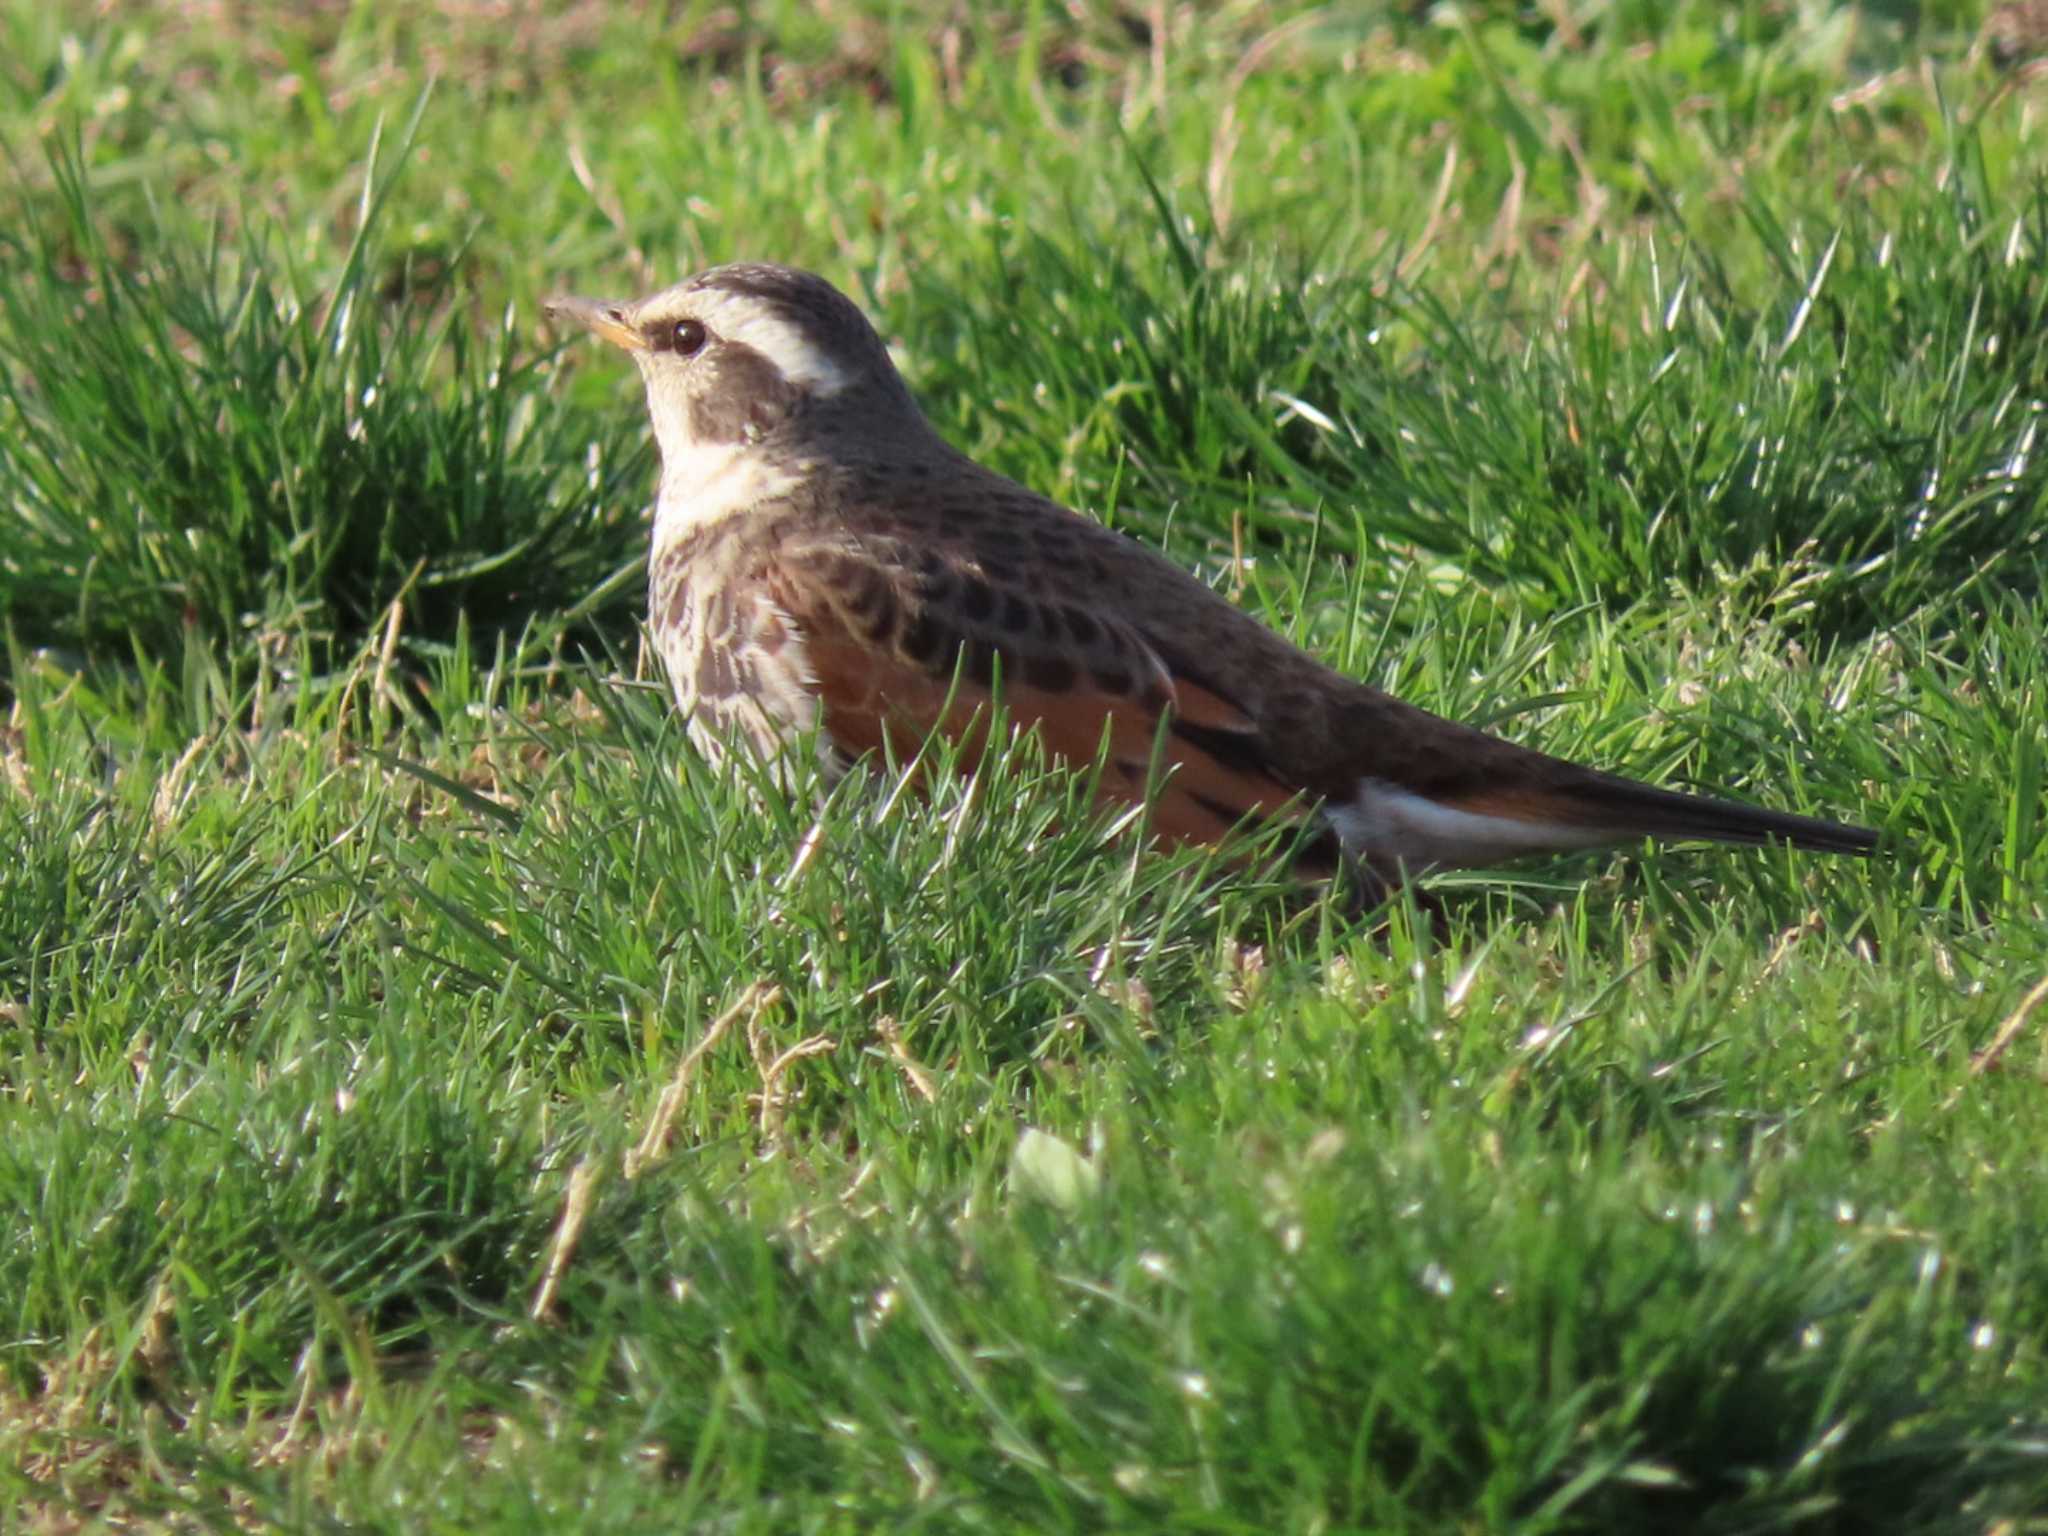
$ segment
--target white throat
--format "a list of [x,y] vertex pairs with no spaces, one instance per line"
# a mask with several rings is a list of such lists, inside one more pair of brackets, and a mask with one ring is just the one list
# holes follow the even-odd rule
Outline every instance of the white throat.
[[658,555],[665,546],[695,529],[747,511],[786,492],[798,483],[798,475],[775,463],[755,445],[741,442],[693,443],[677,452],[664,451],[653,529],[654,552]]

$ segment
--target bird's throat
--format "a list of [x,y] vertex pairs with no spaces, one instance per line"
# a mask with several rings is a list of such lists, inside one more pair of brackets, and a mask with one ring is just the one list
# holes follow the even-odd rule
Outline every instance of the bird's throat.
[[802,466],[789,464],[756,443],[711,441],[691,443],[678,450],[664,450],[653,532],[653,550],[656,557],[684,537],[729,517],[745,514],[790,492],[802,479]]

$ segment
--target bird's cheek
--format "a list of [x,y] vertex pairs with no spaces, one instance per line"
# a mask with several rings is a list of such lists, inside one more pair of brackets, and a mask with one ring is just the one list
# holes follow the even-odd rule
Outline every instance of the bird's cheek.
[[695,393],[690,387],[687,379],[678,376],[674,369],[660,370],[649,370],[646,381],[651,404],[668,416],[675,417],[686,413]]

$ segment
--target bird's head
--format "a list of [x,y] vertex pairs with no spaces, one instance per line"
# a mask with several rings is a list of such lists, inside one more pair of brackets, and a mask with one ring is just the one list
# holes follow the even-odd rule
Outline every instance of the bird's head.
[[747,263],[712,268],[636,302],[561,297],[546,304],[549,316],[574,321],[630,353],[642,374],[656,438],[669,465],[774,438],[800,440],[806,427],[821,427],[847,412],[905,412],[912,421],[922,421],[882,341],[858,307],[825,280],[807,272],[772,264]]

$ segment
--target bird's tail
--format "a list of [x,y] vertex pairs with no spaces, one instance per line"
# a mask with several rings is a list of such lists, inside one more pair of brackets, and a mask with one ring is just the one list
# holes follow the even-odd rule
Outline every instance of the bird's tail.
[[1613,775],[1590,773],[1584,786],[1560,786],[1552,792],[1568,804],[1575,801],[1586,820],[1603,822],[1628,835],[1697,839],[1734,844],[1761,845],[1779,841],[1799,849],[1862,856],[1872,853],[1879,840],[1877,832],[1860,826],[1749,806],[1721,799],[1661,789]]

